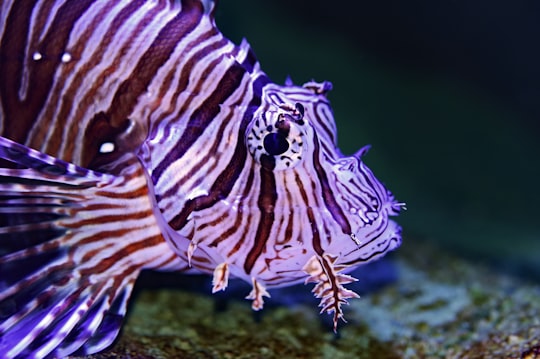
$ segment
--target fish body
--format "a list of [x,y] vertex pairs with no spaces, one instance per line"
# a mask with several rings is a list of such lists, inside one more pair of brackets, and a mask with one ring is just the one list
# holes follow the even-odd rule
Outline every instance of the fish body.
[[400,246],[402,229],[388,217],[396,215],[402,206],[362,162],[367,146],[351,156],[344,156],[337,147],[336,128],[327,94],[331,87],[330,82],[276,85],[265,75],[246,41],[236,45],[224,37],[214,25],[214,2],[189,0],[94,1],[90,0],[41,1],[4,0],[0,1],[0,156],[3,160],[0,175],[0,353],[7,358],[37,358],[96,353],[110,345],[118,333],[134,281],[143,269],[211,274],[214,292],[226,289],[229,278],[241,278],[253,286],[247,297],[256,311],[262,308],[269,289],[299,283],[314,283],[313,294],[321,299],[320,310],[334,315],[334,329],[343,317],[342,304],[358,295],[344,286],[356,279],[346,274],[357,266],[377,258]]

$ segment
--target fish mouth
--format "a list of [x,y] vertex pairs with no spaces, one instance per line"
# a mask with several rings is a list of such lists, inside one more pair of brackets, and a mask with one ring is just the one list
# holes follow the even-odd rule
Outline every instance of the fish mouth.
[[[401,228],[395,221],[389,220],[385,230],[378,235],[364,242],[357,240],[357,246],[349,251],[341,254],[344,259],[342,263],[346,265],[355,265],[368,262],[375,260],[396,249],[400,246],[402,241],[401,234]],[[354,257],[354,259],[346,260],[350,257]]]

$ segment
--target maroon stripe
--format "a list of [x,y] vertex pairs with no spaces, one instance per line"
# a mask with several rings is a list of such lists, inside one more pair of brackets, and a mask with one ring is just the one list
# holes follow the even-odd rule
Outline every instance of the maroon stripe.
[[152,172],[152,177],[155,183],[172,162],[182,157],[185,153],[203,133],[220,112],[222,104],[239,88],[246,71],[241,65],[234,63],[223,75],[214,92],[210,93],[204,102],[195,110],[190,118],[185,130],[174,149],[167,154],[162,161]]
[[[230,226],[222,232],[221,230],[219,236],[210,243],[208,247],[216,247],[223,241],[229,240],[231,236],[238,232],[242,219],[246,216],[251,216],[251,213],[247,213],[243,212],[243,208],[239,207],[235,217],[234,221],[231,226],[229,217],[225,217],[228,219],[226,225],[228,224]],[[244,188],[242,195],[242,200],[247,198],[253,184],[254,175],[255,171],[250,171],[246,182]],[[249,226],[244,226],[244,231],[239,237],[239,239],[236,243],[235,247],[227,254],[230,258],[242,245],[246,238],[246,233]],[[249,218],[248,221],[249,224]]]
[[28,93],[26,99],[21,103],[18,97],[18,91],[22,77],[22,73],[25,60],[25,48],[27,43],[32,9],[36,2],[19,4],[16,5],[6,20],[5,32],[0,45],[0,79],[0,96],[5,115],[5,123],[16,123],[18,126],[6,126],[4,136],[22,143],[27,135],[28,130],[42,109],[52,86],[55,72],[61,61],[61,56],[64,52],[73,26],[91,4],[93,0],[78,0],[68,2],[60,7],[42,43],[41,47],[36,50],[42,54],[43,59],[34,63],[30,68]]
[[276,184],[274,175],[272,170],[266,168],[271,168],[275,166],[275,160],[271,157],[262,155],[261,160],[260,173],[261,179],[260,192],[257,204],[261,213],[261,217],[259,222],[254,240],[254,244],[248,254],[244,264],[244,269],[246,273],[250,273],[257,260],[263,251],[268,241],[275,217],[274,209],[277,199]]
[[[102,31],[103,25],[101,21],[115,4],[113,2],[106,4],[84,30],[70,50],[71,55],[79,60],[92,34],[96,32],[102,35],[98,46],[92,57],[84,60],[84,65],[77,70],[76,76],[70,81],[70,85],[53,93],[49,103],[53,104],[62,103],[58,113],[54,116],[55,106],[49,106],[44,113],[44,118],[54,121],[53,133],[49,138],[54,139],[62,139],[64,143],[57,141],[47,144],[46,151],[55,155],[63,144],[64,146],[64,160],[73,161],[73,157],[67,156],[75,156],[75,150],[76,144],[71,140],[78,138],[77,134],[81,131],[80,125],[87,114],[89,107],[94,109],[97,94],[108,75],[119,65],[118,60],[132,45],[128,43],[119,49],[115,49],[116,57],[108,68],[103,69],[100,75],[90,84],[86,76],[91,70],[103,62],[103,58],[112,54],[107,54],[107,49],[121,25],[129,20],[133,15],[145,2],[144,0],[132,0],[115,17],[107,32]],[[81,165],[86,166],[93,161],[98,152],[101,143],[111,141],[129,125],[127,120],[120,126],[111,126],[109,119],[103,111],[94,115],[85,129],[84,141]],[[142,32],[151,20],[164,7],[164,3],[161,7],[156,7],[145,14],[145,18],[132,30],[135,34]],[[75,65],[70,63],[66,67],[57,82],[65,87],[67,77],[74,73],[66,68]],[[86,93],[82,99],[78,99],[78,105],[73,109],[73,97],[82,86]],[[64,138],[63,133],[70,120],[69,134]],[[33,142],[44,141],[44,137],[40,138],[34,134]],[[69,115],[74,110],[73,118]],[[45,132],[41,132],[41,136],[45,136]]]
[[[243,140],[247,125],[251,120],[261,101],[262,88],[270,80],[265,76],[260,76],[253,84],[254,95],[244,114],[237,136],[237,141],[235,149],[229,164],[224,170],[216,179],[208,195],[195,198],[186,202],[183,209],[168,223],[173,229],[177,230],[181,228],[185,225],[187,218],[191,212],[210,207],[229,194],[238,178],[246,162],[247,150]],[[155,177],[153,172],[152,176],[155,184],[159,177]]]
[[[171,91],[171,87],[175,86],[175,90],[171,98],[176,99],[184,92],[189,84],[189,79],[191,72],[197,63],[213,52],[220,51],[229,41],[224,38],[219,41],[206,46],[195,53],[189,58],[182,67],[180,78],[173,83],[175,72],[171,70],[164,79],[159,89],[159,93],[157,98],[163,98],[167,92]],[[178,68],[184,57],[191,52],[194,47],[200,44],[218,33],[215,27],[207,30],[187,45],[173,66]],[[199,94],[197,93],[202,89],[198,88],[192,93],[190,93],[188,99],[184,101],[179,111],[175,114],[174,118],[180,118],[189,106],[192,99]],[[173,107],[166,108],[154,122],[161,123],[165,118],[170,116],[173,111]],[[157,126],[155,126],[149,137],[151,138],[155,137],[155,131],[157,131]]]
[[[154,178],[159,178],[171,163],[177,159],[183,157],[185,153],[197,140],[210,125],[210,123],[218,118],[222,103],[239,88],[244,72],[237,64],[230,67],[221,79],[215,91],[211,92],[204,88],[206,77],[218,66],[220,66],[221,58],[217,58],[209,63],[201,75],[194,89],[190,90],[191,94],[184,102],[182,107],[174,117],[179,118],[187,117],[185,112],[189,111],[192,100],[201,93],[209,92],[209,96],[202,105],[193,111],[187,125],[185,130],[175,146],[152,171]],[[163,138],[169,138],[171,128],[167,128]],[[229,86],[224,88],[220,86]]]
[[323,252],[324,252],[322,248],[321,241],[317,226],[317,223],[314,216],[312,208],[319,206],[314,205],[310,205],[309,202],[308,197],[303,184],[300,179],[297,173],[295,179],[296,184],[307,210],[308,220],[311,225],[312,229],[312,245],[316,253],[322,256]]
[[[87,255],[91,253],[100,258],[100,261],[91,267],[80,270],[81,276],[88,276],[94,273],[104,273],[118,262],[128,257],[133,256],[135,258],[140,255],[140,251],[144,251],[149,248],[163,244],[164,239],[160,234],[142,238],[137,238],[137,241],[128,242],[124,247],[120,248],[116,251],[108,256],[105,256],[100,252],[107,248],[100,247],[93,253],[89,251]],[[134,263],[132,269],[137,270],[141,269],[141,265]],[[119,236],[123,234],[120,232]],[[122,279],[122,276],[118,277]]]
[[[243,248],[244,244],[248,238],[248,233],[250,229],[249,223],[252,223],[252,218],[256,215],[249,208],[245,212],[239,211],[237,215],[237,220],[239,224],[243,220],[241,219],[245,217],[247,225],[243,226],[240,234],[238,226],[232,227],[226,232],[221,236],[225,239],[231,239],[230,236],[236,234],[236,241],[233,240],[234,245],[225,255],[230,258],[236,253]],[[246,184],[246,189],[251,188],[252,182],[254,175],[254,171],[251,171],[248,180]],[[215,240],[211,245],[215,243],[218,240]],[[246,190],[245,192],[246,194],[250,191]],[[244,198],[246,197],[244,194]]]
[[[291,209],[289,214],[284,236],[282,241],[279,241],[280,238],[276,239],[276,243],[283,244],[287,242],[292,240],[293,231],[293,227],[295,222],[295,209]],[[291,193],[294,191],[288,190],[290,191],[285,191],[287,199],[287,203],[291,204],[295,202]],[[295,180],[297,184],[300,180],[298,175],[299,174],[295,173]],[[299,242],[303,242],[300,235]],[[304,189],[300,188],[302,190]],[[301,211],[300,214],[301,216]]]
[[353,232],[351,232],[351,227],[341,208],[337,202],[330,187],[329,183],[328,178],[324,169],[320,163],[319,141],[318,136],[314,133],[314,150],[313,159],[314,165],[317,175],[322,187],[322,194],[324,202],[327,208],[331,214],[334,220],[339,224],[342,229],[343,233],[348,235]]
[[198,25],[203,14],[202,3],[192,0],[184,0],[182,3],[182,11],[173,19],[168,22],[162,29],[150,47],[141,57],[129,78],[120,85],[114,97],[108,112],[111,124],[116,127],[120,127],[131,113],[137,102],[140,95],[145,93],[150,83],[158,70],[165,62],[169,60],[174,50],[179,42]]
[[[0,98],[5,113],[4,123],[9,124],[11,119],[19,108],[18,90],[22,76],[24,61],[24,51],[29,31],[31,11],[35,3],[24,3],[19,6],[14,6],[6,20],[4,31],[0,45]],[[4,126],[4,136],[16,141],[20,141],[23,136],[22,131],[26,130],[28,121],[27,114],[22,111],[27,112],[28,108],[22,108],[19,112],[20,118],[18,122],[22,130],[16,131],[16,129]]]
[[[158,199],[165,197],[174,196],[178,193],[179,189],[185,181],[193,177],[203,166],[207,164],[206,157],[215,155],[222,139],[218,137],[216,140],[211,142],[211,146],[205,148],[205,153],[200,153],[200,157],[198,163],[187,173],[182,177],[177,177],[175,185],[163,193],[159,194]],[[170,162],[182,157],[186,154],[179,152],[181,146],[176,146],[152,172],[155,178],[159,178]],[[219,128],[216,133],[220,135],[224,133],[226,127],[230,125],[230,122],[237,113],[231,111],[226,118],[217,116],[208,120],[214,120],[218,119],[221,123]],[[188,105],[197,94],[204,90],[201,88],[203,80],[200,80],[201,86],[197,86],[192,95],[185,101],[185,105],[174,117],[181,118],[183,113],[186,109],[184,107],[189,107]],[[238,101],[231,105],[233,108],[238,106],[242,103],[249,86],[245,86],[242,90],[242,95]],[[209,173],[213,172],[218,163],[217,161],[205,171]],[[185,144],[189,140],[183,137],[177,142]],[[208,178],[201,178],[193,185],[197,185]],[[212,65],[206,70],[211,71]],[[169,138],[168,134],[162,137]],[[169,127],[164,131],[170,131]],[[182,150],[187,151],[188,147]],[[207,123],[205,127],[210,126]]]

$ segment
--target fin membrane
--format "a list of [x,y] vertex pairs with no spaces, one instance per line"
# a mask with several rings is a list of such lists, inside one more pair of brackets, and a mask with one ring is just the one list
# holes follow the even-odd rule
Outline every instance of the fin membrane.
[[176,258],[163,239],[156,223],[143,169],[136,159],[127,160],[122,163],[124,170],[117,176],[92,171],[60,160],[0,137],[0,157],[27,168],[12,169],[0,168],[0,353],[7,358],[26,358],[63,357],[73,353],[84,355],[103,350],[113,342],[119,331],[133,285],[142,268],[161,268],[170,266]]

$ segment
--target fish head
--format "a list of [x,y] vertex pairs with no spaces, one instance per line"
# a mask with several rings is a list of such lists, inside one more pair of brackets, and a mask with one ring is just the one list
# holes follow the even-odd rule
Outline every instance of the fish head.
[[270,277],[278,273],[289,273],[291,277],[304,275],[302,268],[313,255],[330,254],[337,257],[338,264],[351,265],[360,264],[379,257],[398,247],[401,241],[400,227],[388,217],[397,214],[402,206],[374,175],[361,159],[370,147],[366,146],[351,156],[344,156],[337,146],[337,135],[336,126],[327,93],[332,87],[329,82],[318,83],[313,81],[300,86],[289,84],[282,86],[270,84],[264,88],[261,107],[254,115],[246,130],[245,141],[252,164],[246,166],[252,169],[255,179],[251,181],[256,197],[242,198],[236,207],[257,213],[259,223],[254,233],[254,238],[246,257],[246,272],[269,273]]

